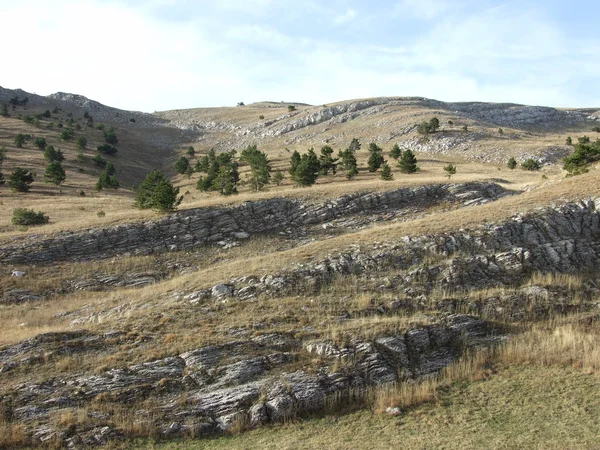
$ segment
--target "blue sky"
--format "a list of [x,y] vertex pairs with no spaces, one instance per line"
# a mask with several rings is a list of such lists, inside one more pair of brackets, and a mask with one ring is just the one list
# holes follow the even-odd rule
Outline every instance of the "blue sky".
[[30,0],[23,2],[0,0],[4,61],[12,61],[0,71],[0,86],[44,94],[60,91],[78,93],[114,107],[146,111],[212,106],[228,106],[265,100],[318,104],[374,96],[421,96],[448,101],[493,101],[555,106],[600,107],[600,34],[596,33],[600,14],[600,3],[589,1],[501,1],[389,0],[384,1],[334,0],[327,1],[247,0],[189,1],[173,0]]

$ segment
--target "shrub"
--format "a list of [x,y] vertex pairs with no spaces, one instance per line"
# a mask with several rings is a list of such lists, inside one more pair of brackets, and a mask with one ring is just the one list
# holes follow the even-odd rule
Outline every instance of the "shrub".
[[417,126],[417,131],[418,133],[423,135],[427,135],[431,133],[435,133],[440,126],[439,118],[435,117],[427,121],[423,121],[422,123]]
[[504,132],[502,128],[499,128],[498,131],[499,134],[502,135],[504,134]]
[[100,123],[96,125],[96,129],[102,131],[105,129],[105,125],[104,123]]
[[0,112],[0,116],[5,117],[10,117],[10,116],[7,105],[5,104],[3,104]]
[[44,150],[46,148],[47,144],[46,139],[43,137],[37,137],[34,142],[34,145],[40,149],[40,150]]
[[102,210],[99,210],[97,213],[97,217],[103,217],[107,214]]
[[449,164],[443,168],[446,173],[446,175],[448,178],[449,179],[454,175],[456,174],[456,166],[451,164]]
[[566,138],[566,145],[573,145],[572,139],[570,135],[569,137]]
[[512,157],[508,160],[507,165],[507,167],[512,170],[516,168],[517,164],[517,162],[514,157]]
[[14,138],[14,142],[17,148],[22,148],[23,144],[28,141],[31,137],[30,135],[26,134],[18,133]]
[[114,146],[118,143],[118,139],[116,135],[116,131],[114,127],[110,127],[108,130],[104,131],[104,138],[106,143]]
[[541,166],[540,162],[532,158],[529,158],[521,164],[522,168],[528,171],[533,171],[540,170]]
[[355,152],[361,149],[361,144],[360,142],[357,138],[353,138],[348,148],[350,151]]
[[188,156],[193,157],[195,154],[195,150],[193,146],[189,146],[186,153],[187,153]]
[[67,141],[72,139],[75,135],[75,134],[74,130],[70,128],[67,128],[59,134],[59,138],[62,140]]
[[280,186],[283,181],[285,177],[283,173],[282,172],[278,170],[273,175],[272,180],[275,185]]
[[288,107],[287,107],[289,112],[292,112],[296,110],[296,109],[295,105],[288,105]]
[[8,179],[8,184],[10,188],[14,191],[19,192],[28,192],[31,184],[35,178],[35,174],[29,170],[18,167],[16,167],[11,174]]
[[32,209],[18,208],[13,211],[12,223],[16,225],[36,225],[47,224],[49,221],[49,217],[45,215],[42,211],[35,211]]
[[6,151],[5,147],[0,146],[0,163],[1,165],[4,161],[6,157]]
[[77,140],[76,145],[78,149],[82,150],[86,148],[88,142],[86,137],[82,135],[80,136],[79,136]]
[[462,131],[464,132],[468,132],[469,130],[467,125],[465,125],[462,127]]
[[592,130],[592,131],[600,133],[600,126],[595,126],[597,127],[593,127]]
[[117,148],[107,143],[97,146],[97,150],[102,153],[109,155],[114,155],[118,152]]
[[44,157],[46,161],[50,163],[54,161],[61,162],[65,159],[63,154],[61,150],[57,150],[52,146],[47,146],[44,152]]
[[578,143],[581,144],[588,144],[590,143],[590,139],[589,136],[584,135],[584,136],[578,138]]

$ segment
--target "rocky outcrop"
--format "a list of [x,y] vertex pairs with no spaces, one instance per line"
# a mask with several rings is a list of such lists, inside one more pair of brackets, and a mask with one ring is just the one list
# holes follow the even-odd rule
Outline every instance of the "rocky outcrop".
[[[500,339],[497,331],[486,322],[471,316],[448,315],[435,324],[398,333],[383,335],[370,340],[357,339],[343,345],[330,341],[298,341],[287,335],[265,335],[249,340],[205,347],[175,356],[107,371],[99,374],[83,374],[52,378],[37,384],[24,383],[0,399],[0,405],[13,421],[26,425],[36,443],[50,436],[65,442],[91,444],[101,425],[109,428],[103,433],[114,438],[123,435],[114,425],[115,419],[100,404],[108,399],[127,406],[151,397],[156,406],[151,413],[155,426],[162,427],[164,436],[177,435],[188,431],[203,434],[228,430],[239,421],[255,426],[323,410],[328,398],[350,392],[359,395],[369,386],[402,382],[435,372],[454,361],[466,346],[489,345]],[[13,371],[28,360],[27,365],[44,364],[48,357],[31,361],[30,354],[47,354],[61,342],[65,343],[65,352],[86,348],[80,344],[88,341],[100,345],[108,339],[116,340],[121,334],[94,336],[86,332],[46,334],[5,349],[0,354],[1,372]],[[53,415],[87,407],[88,424],[71,425],[68,430],[61,429],[59,422],[49,420]],[[302,359],[318,362],[310,371],[297,367]]]
[[178,250],[189,250],[225,239],[252,234],[269,232],[286,227],[310,226],[327,222],[331,220],[360,214],[419,207],[424,208],[443,202],[450,202],[468,206],[487,202],[508,194],[501,186],[490,183],[467,183],[423,186],[378,193],[360,193],[347,195],[334,200],[316,204],[304,204],[297,200],[278,198],[246,203],[230,208],[203,208],[180,212],[156,221],[71,233],[63,233],[54,237],[21,242],[0,248],[0,259],[4,264],[25,263],[47,263],[62,260],[74,260],[97,259],[126,254],[139,255]]
[[315,291],[338,276],[367,274],[372,278],[375,273],[394,271],[398,274],[393,283],[396,289],[412,287],[415,282],[430,289],[441,286],[463,289],[515,285],[535,272],[578,273],[597,270],[600,260],[600,198],[543,209],[524,215],[519,215],[501,224],[488,224],[474,230],[451,232],[431,236],[409,237],[365,247],[352,246],[344,251],[310,263],[302,264],[260,278],[248,276],[230,280],[227,285],[232,297],[249,298],[262,294],[277,295]]

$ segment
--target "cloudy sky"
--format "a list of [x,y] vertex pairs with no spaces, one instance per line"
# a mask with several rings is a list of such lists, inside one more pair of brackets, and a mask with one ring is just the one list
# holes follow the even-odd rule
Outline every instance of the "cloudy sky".
[[158,0],[0,0],[3,64],[0,73],[0,86],[46,95],[58,91],[77,93],[118,108],[147,111],[210,106],[228,106],[265,100],[320,104],[355,98],[379,96],[421,96],[449,101],[496,101],[555,106],[600,107],[600,35],[597,31],[600,1],[529,0],[507,1],[475,0],[214,0],[210,1]]

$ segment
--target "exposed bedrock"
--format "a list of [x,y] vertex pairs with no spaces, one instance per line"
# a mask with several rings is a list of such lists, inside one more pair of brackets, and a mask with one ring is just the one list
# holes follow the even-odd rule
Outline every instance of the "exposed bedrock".
[[[108,401],[130,405],[152,398],[156,406],[152,414],[152,425],[161,428],[166,436],[189,431],[197,435],[228,430],[235,422],[241,420],[255,426],[323,410],[329,397],[350,392],[358,393],[370,386],[402,382],[436,372],[456,360],[466,347],[492,344],[501,338],[497,329],[481,319],[465,315],[448,315],[435,324],[376,337],[371,340],[355,340],[342,344],[331,341],[302,341],[285,334],[260,335],[248,340],[204,347],[174,356],[99,373],[58,376],[39,383],[24,383],[0,399],[0,406],[13,420],[24,424],[36,442],[59,438],[66,444],[96,444],[101,426],[109,427],[114,419],[102,409],[101,403]],[[64,348],[63,353],[99,350],[104,342],[114,346],[126,334],[117,332],[97,336],[86,332],[73,332],[42,335],[0,351],[0,373],[16,370],[22,365],[29,367],[47,363],[56,348]],[[51,418],[58,414],[85,407],[92,425],[78,425],[67,430]],[[105,441],[120,436],[120,430],[110,428],[105,431]],[[311,361],[312,370],[304,370],[302,361]]]
[[269,232],[286,227],[313,225],[343,217],[386,210],[395,210],[405,208],[425,208],[446,202],[468,206],[487,202],[506,195],[507,191],[494,183],[467,183],[420,186],[415,188],[406,188],[385,192],[350,194],[337,199],[315,204],[305,204],[298,200],[277,198],[245,203],[230,208],[202,208],[179,212],[158,220],[79,232],[64,232],[48,238],[27,238],[17,243],[0,248],[0,261],[5,264],[47,263],[62,260],[80,260],[99,259],[120,255],[144,255],[169,251],[192,249],[229,238],[245,238],[252,234]]

